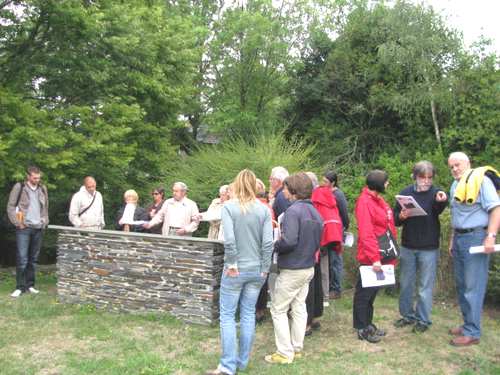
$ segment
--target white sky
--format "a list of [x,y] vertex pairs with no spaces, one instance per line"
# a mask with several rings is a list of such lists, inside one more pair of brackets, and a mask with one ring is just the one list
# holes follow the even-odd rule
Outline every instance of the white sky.
[[[431,5],[433,8],[444,16],[450,26],[463,33],[463,37],[466,47],[470,47],[471,43],[475,42],[482,35],[492,40],[492,50],[500,55],[500,0],[423,0],[424,4]],[[416,3],[422,1],[414,1]]]

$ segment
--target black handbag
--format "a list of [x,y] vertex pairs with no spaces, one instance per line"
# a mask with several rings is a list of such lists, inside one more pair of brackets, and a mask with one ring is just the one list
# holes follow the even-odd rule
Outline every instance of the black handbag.
[[377,238],[380,251],[381,260],[384,261],[395,259],[399,256],[400,250],[396,241],[391,231],[387,230],[384,234],[381,235]]

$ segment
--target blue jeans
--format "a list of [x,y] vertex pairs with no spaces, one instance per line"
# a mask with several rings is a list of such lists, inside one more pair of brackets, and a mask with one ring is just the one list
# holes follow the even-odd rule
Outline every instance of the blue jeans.
[[335,251],[329,251],[330,259],[330,271],[331,273],[329,290],[340,294],[342,290],[343,272],[343,256],[341,252],[340,254]]
[[[218,369],[231,374],[235,374],[237,369],[243,369],[247,366],[255,334],[255,305],[265,278],[261,276],[260,271],[250,272],[242,272],[238,276],[232,277],[225,275],[222,276],[220,291],[220,327],[222,346],[222,355]],[[237,337],[235,316],[238,305],[240,312],[240,324],[239,349],[237,343]]]
[[453,240],[453,248],[452,250],[456,285],[459,305],[462,313],[464,323],[462,327],[464,336],[469,336],[475,338],[480,338],[481,334],[481,314],[488,280],[489,260],[489,254],[470,254],[468,249],[472,246],[478,246],[482,245],[487,233],[482,229],[463,234],[455,232]]
[[16,289],[19,289],[24,292],[29,288],[35,286],[35,278],[36,266],[42,242],[42,229],[28,228],[16,229],[16,236],[17,248],[16,257]]
[[[400,286],[399,309],[401,316],[410,320],[417,321],[423,324],[428,325],[432,324],[430,317],[433,299],[433,291],[439,257],[439,249],[429,250],[420,250],[401,247],[400,264]],[[418,271],[418,285],[416,307],[413,300],[417,278]]]

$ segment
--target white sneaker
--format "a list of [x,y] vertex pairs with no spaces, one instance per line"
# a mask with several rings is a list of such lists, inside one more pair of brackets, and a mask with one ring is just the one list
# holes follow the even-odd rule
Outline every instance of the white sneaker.
[[329,307],[330,305],[328,301],[324,301],[323,304],[324,307]]
[[31,287],[27,289],[29,290],[28,291],[33,294],[38,294],[39,292],[40,291],[34,288],[35,287]]
[[18,298],[22,293],[23,292],[19,289],[16,289],[11,295],[11,297],[16,298]]

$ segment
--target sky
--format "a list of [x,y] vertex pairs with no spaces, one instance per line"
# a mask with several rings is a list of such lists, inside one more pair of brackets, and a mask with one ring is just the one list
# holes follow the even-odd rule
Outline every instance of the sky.
[[470,44],[478,40],[481,34],[488,38],[493,39],[492,44],[492,52],[495,51],[500,56],[500,24],[499,20],[500,12],[500,0],[416,0],[415,3],[423,2],[425,4],[431,5],[434,9],[444,16],[448,24],[452,27],[463,33],[464,40],[466,47],[470,47]]

